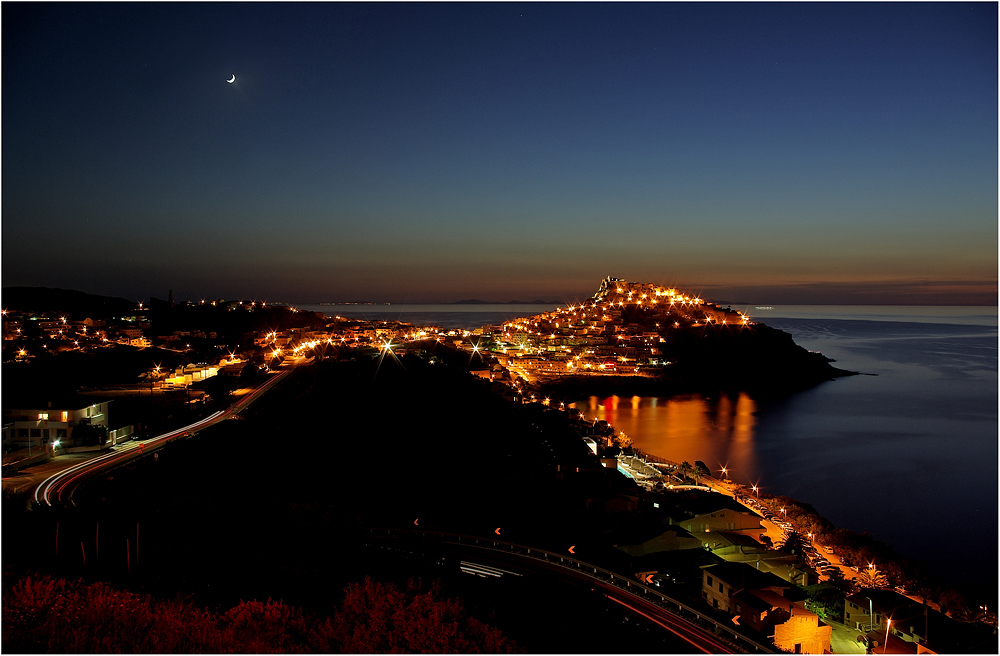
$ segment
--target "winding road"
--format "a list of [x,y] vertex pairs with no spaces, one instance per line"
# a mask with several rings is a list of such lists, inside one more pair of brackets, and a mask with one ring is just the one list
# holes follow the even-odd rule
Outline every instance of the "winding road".
[[192,436],[204,429],[233,417],[290,374],[293,369],[289,367],[271,375],[255,387],[250,389],[228,408],[214,413],[200,420],[157,436],[140,441],[128,442],[112,450],[59,470],[35,484],[28,492],[35,503],[48,506],[71,503],[74,490],[91,478],[158,450],[171,441]]
[[558,577],[568,581],[585,581],[609,600],[675,636],[689,646],[691,653],[775,653],[775,647],[759,643],[741,633],[736,626],[729,626],[705,615],[697,610],[664,594],[653,587],[566,554],[558,554],[534,547],[488,538],[434,531],[370,528],[370,546],[389,549],[394,552],[418,550],[425,540],[451,550],[472,562],[486,564],[487,568],[505,567],[508,573],[534,574],[550,577]]

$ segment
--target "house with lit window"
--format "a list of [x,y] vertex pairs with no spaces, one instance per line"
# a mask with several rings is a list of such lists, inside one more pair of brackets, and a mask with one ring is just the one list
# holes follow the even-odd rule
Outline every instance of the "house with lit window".
[[72,442],[74,429],[81,424],[100,427],[105,431],[109,431],[108,414],[110,400],[94,402],[92,397],[76,396],[48,401],[23,404],[3,408],[3,449],[36,448],[52,448]]

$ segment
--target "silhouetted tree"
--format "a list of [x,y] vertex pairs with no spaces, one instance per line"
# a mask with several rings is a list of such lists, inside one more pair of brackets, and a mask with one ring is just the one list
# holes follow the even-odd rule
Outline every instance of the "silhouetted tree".
[[963,596],[957,591],[953,589],[947,589],[940,594],[939,602],[942,610],[949,615],[958,619],[966,619],[969,614],[968,606]]

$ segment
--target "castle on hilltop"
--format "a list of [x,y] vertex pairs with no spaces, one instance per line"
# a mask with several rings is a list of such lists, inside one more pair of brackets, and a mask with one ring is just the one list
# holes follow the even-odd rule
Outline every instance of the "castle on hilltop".
[[658,304],[663,302],[688,304],[695,306],[701,305],[705,302],[699,298],[693,298],[679,292],[673,288],[667,288],[648,283],[629,282],[621,278],[609,276],[602,281],[599,289],[592,298],[592,303],[642,303]]

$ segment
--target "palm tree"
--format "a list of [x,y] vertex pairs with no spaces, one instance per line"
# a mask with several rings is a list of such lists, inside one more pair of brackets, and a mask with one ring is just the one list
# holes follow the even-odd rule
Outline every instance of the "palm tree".
[[888,580],[882,572],[872,566],[867,569],[862,570],[854,580],[859,587],[866,588],[888,588],[889,584]]
[[680,464],[679,468],[682,477],[687,478],[692,470],[692,466],[689,462],[685,461]]

